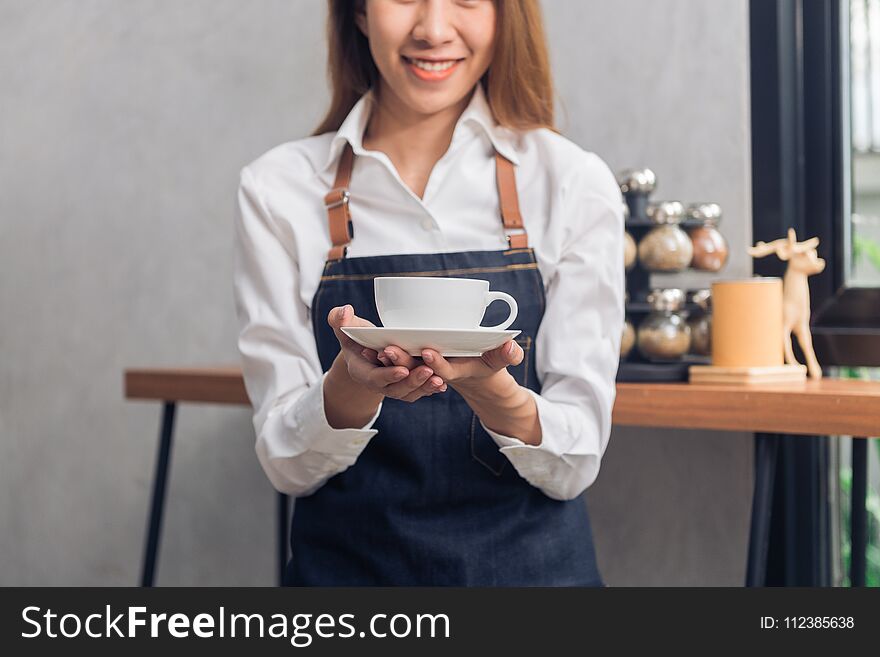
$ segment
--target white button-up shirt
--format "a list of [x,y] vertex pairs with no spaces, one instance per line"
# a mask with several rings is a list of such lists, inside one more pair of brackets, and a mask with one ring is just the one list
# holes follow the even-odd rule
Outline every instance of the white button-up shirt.
[[572,499],[595,481],[609,439],[624,315],[624,223],[621,193],[612,173],[602,159],[549,130],[511,131],[496,124],[480,84],[475,93],[456,125],[450,147],[433,168],[422,199],[410,191],[385,153],[365,150],[361,142],[374,100],[370,91],[360,99],[337,132],[288,142],[269,151],[242,169],[235,229],[234,294],[240,325],[239,347],[247,391],[253,404],[257,456],[271,482],[280,491],[299,496],[310,494],[333,476],[352,466],[377,431],[372,428],[382,409],[363,428],[333,429],[324,413],[323,376],[311,323],[311,305],[331,243],[323,198],[333,183],[343,143],[350,142],[356,156],[350,187],[354,235],[347,257],[507,249],[495,183],[494,148],[515,163],[521,213],[546,291],[546,310],[535,340],[537,378],[542,382],[542,394],[534,393],[543,439],[537,447],[486,429],[521,477],[554,499]]

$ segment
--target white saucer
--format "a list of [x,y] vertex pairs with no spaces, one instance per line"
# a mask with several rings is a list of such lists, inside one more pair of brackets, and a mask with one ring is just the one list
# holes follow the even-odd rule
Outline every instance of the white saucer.
[[434,349],[445,357],[467,357],[480,356],[484,353],[500,346],[522,332],[518,330],[496,330],[484,328],[467,329],[388,328],[384,327],[342,327],[342,331],[360,345],[380,352],[388,346],[395,345],[406,351],[410,356],[420,357],[422,348]]

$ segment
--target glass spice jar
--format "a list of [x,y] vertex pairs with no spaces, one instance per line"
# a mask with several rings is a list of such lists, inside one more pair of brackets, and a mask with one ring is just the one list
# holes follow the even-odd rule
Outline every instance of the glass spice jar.
[[729,255],[729,248],[726,240],[717,227],[722,215],[721,207],[716,203],[695,203],[688,207],[686,213],[688,218],[699,222],[703,225],[687,230],[693,245],[693,257],[691,263],[691,267],[697,270],[711,272],[720,271],[726,263]]
[[649,197],[656,187],[656,174],[650,169],[628,169],[618,173],[617,182],[624,197],[629,211],[633,219],[643,221],[648,217],[646,213]]
[[686,269],[691,263],[693,256],[693,246],[690,238],[679,224],[683,221],[685,212],[683,204],[677,201],[665,201],[649,205],[648,216],[656,226],[643,236],[638,245],[638,258],[644,268],[650,272],[677,272]]
[[711,290],[707,288],[694,291],[691,297],[692,302],[698,306],[698,310],[689,316],[687,321],[691,334],[691,343],[690,352],[695,355],[706,356],[711,356]]
[[623,359],[627,357],[632,350],[636,340],[635,330],[628,316],[625,320],[622,337],[620,351],[620,358]]
[[685,292],[681,288],[653,289],[646,298],[651,307],[651,312],[639,325],[637,333],[637,346],[640,353],[648,360],[676,360],[688,353],[691,341],[690,328],[681,313],[685,303]]
[[[637,258],[637,247],[636,242],[631,234],[625,228],[624,235],[624,259],[625,269],[628,273],[634,266]],[[624,203],[623,206],[624,219],[625,225],[630,219],[631,215],[628,205]]]
[[624,259],[625,269],[628,273],[635,265],[637,260],[637,246],[636,242],[632,236],[628,231],[625,231],[624,240]]

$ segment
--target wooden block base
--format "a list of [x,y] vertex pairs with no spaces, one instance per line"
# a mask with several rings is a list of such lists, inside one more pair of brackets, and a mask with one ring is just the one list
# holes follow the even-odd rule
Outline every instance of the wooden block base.
[[733,384],[790,382],[806,380],[807,370],[806,365],[787,365],[768,367],[722,367],[706,365],[691,365],[689,369],[689,382],[694,383],[728,383]]

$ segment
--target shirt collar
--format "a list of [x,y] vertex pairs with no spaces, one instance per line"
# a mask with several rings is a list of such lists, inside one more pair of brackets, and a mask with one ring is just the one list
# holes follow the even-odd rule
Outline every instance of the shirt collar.
[[[453,135],[453,144],[464,137],[464,126],[476,125],[484,132],[496,150],[516,165],[520,163],[514,146],[515,138],[513,131],[498,124],[495,120],[481,84],[478,83],[470,101],[456,124]],[[334,169],[345,143],[348,142],[357,156],[363,153],[362,141],[375,101],[373,89],[362,95],[349,113],[332,139],[328,155],[322,173],[326,173]]]
[[350,143],[355,154],[359,155],[363,152],[362,141],[375,101],[374,93],[371,89],[361,96],[349,113],[332,139],[327,159],[322,172],[326,173],[335,167],[346,141]]
[[515,140],[515,135],[513,131],[498,124],[491,110],[482,85],[478,83],[469,103],[456,125],[453,140],[460,138],[461,128],[466,125],[476,125],[481,128],[497,151],[515,165],[519,165],[519,159],[514,146]]

